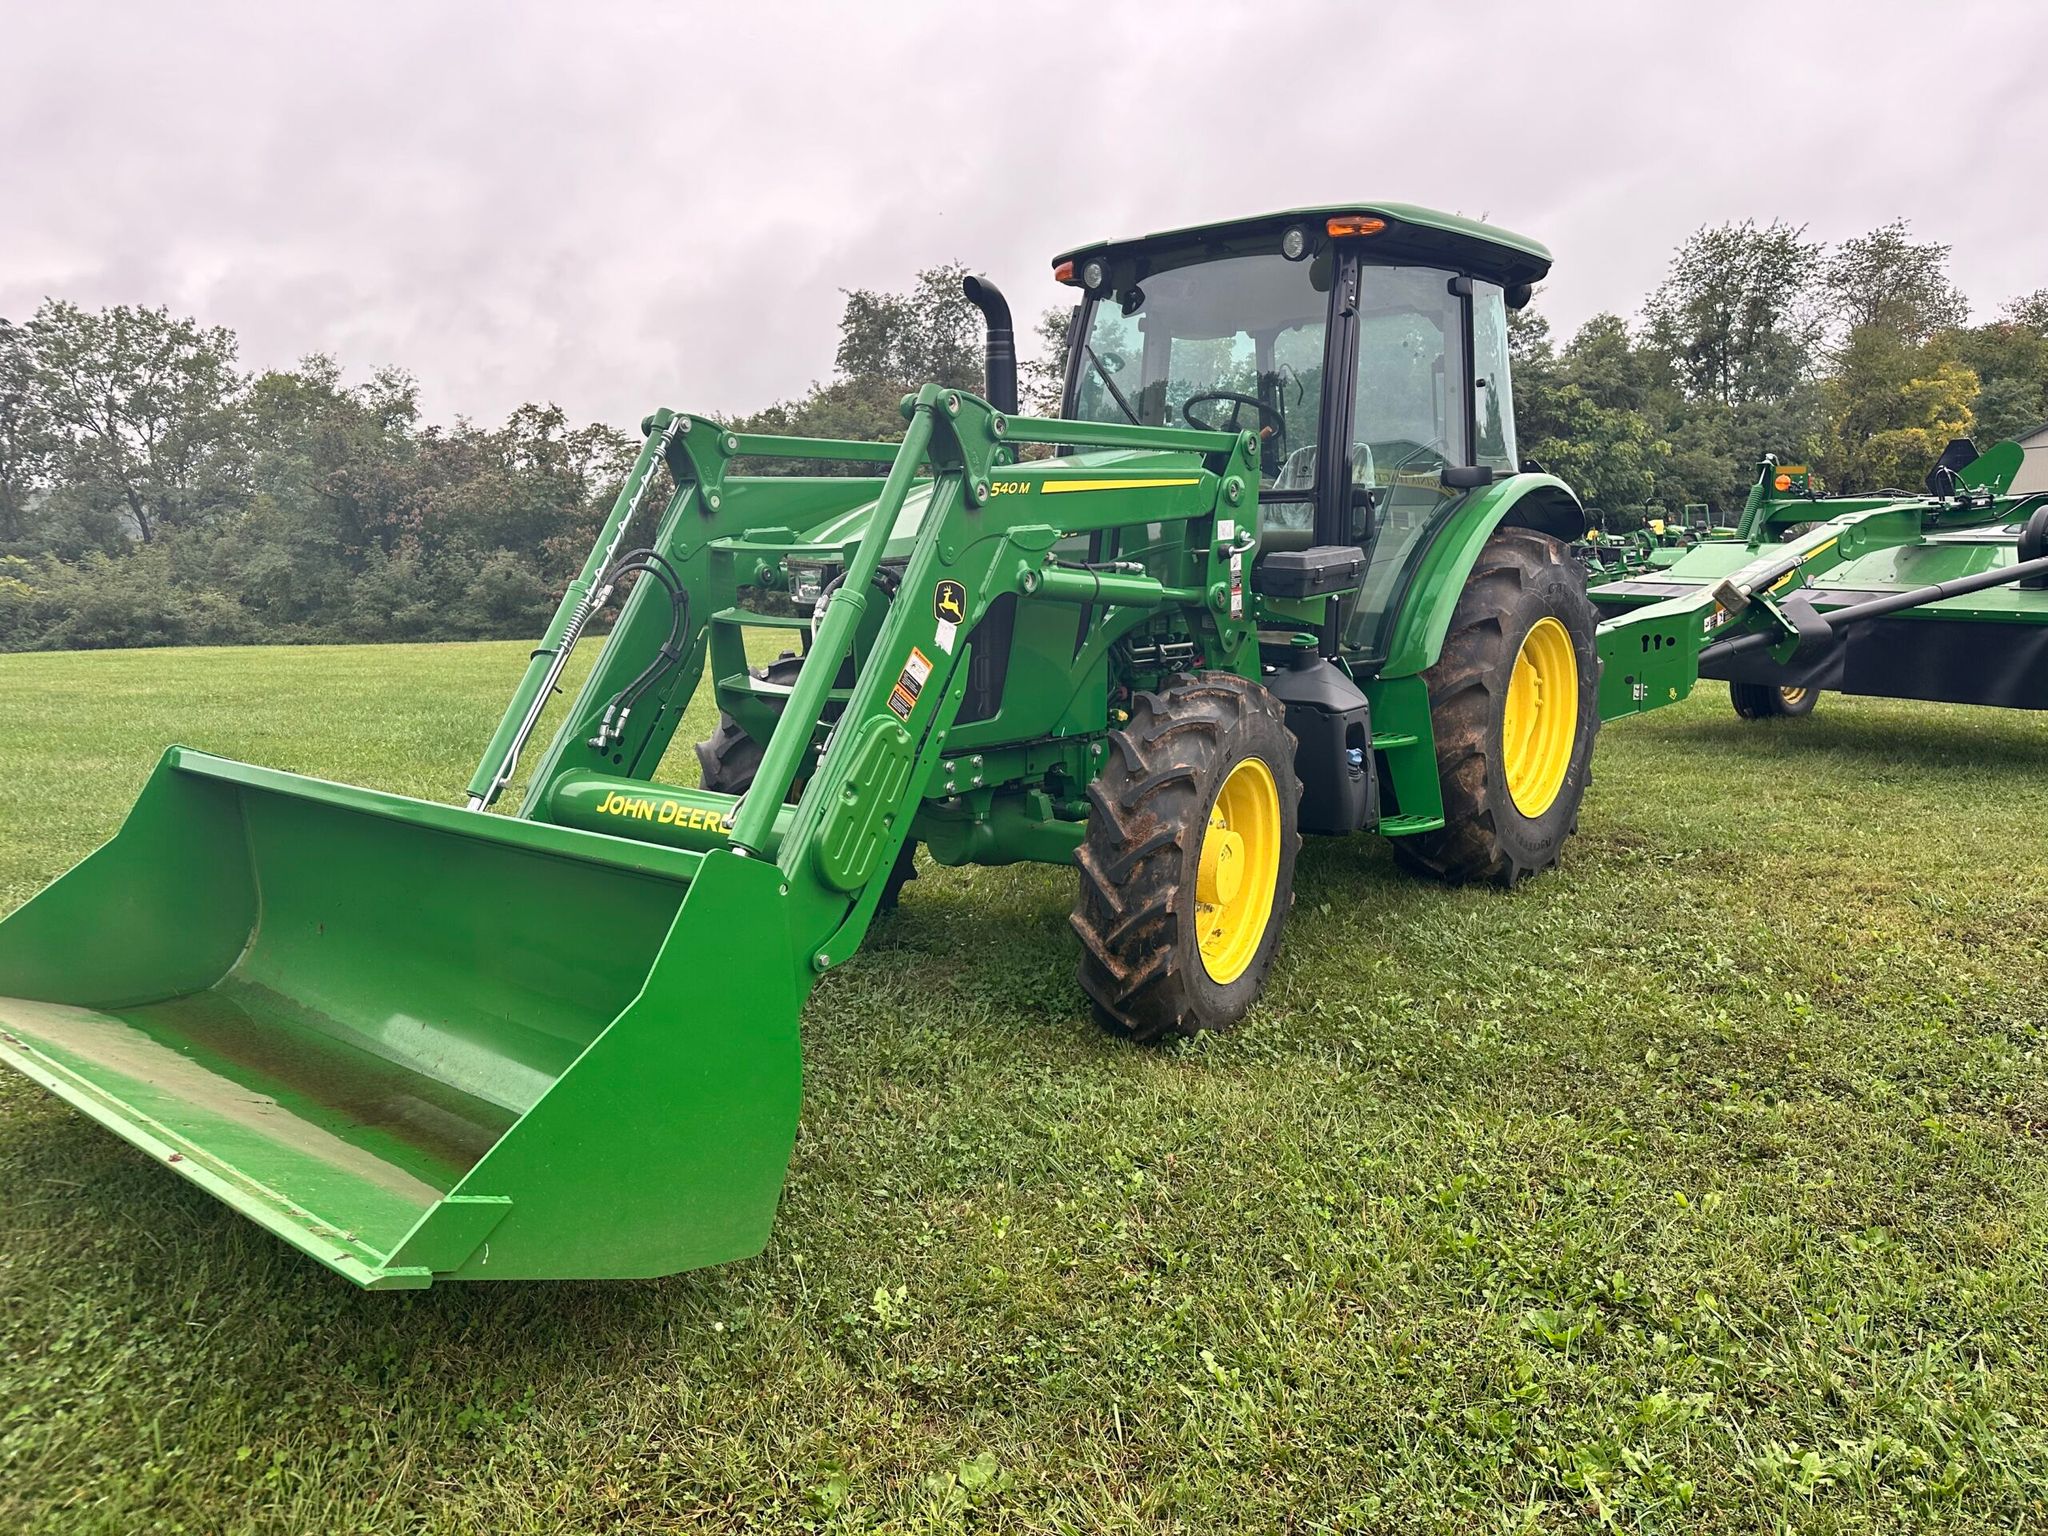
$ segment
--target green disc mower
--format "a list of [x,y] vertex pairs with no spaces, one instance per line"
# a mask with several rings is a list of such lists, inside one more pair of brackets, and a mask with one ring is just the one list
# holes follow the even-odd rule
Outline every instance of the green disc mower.
[[[1379,832],[1418,875],[1507,886],[1556,864],[1576,823],[1599,724],[1685,697],[1707,656],[1754,640],[1778,654],[1806,635],[1794,596],[1823,559],[1818,532],[1599,625],[1572,545],[1586,520],[1567,485],[1518,466],[1506,318],[1551,266],[1544,247],[1503,230],[1402,205],[1344,205],[1093,244],[1060,257],[1054,274],[1077,292],[1059,419],[1019,416],[1009,311],[991,284],[967,285],[989,326],[987,398],[930,384],[905,398],[899,442],[822,441],[735,433],[704,417],[657,410],[615,506],[527,668],[460,804],[434,804],[169,749],[118,835],[0,924],[0,1059],[359,1286],[422,1287],[436,1280],[652,1276],[755,1254],[767,1239],[792,1147],[800,1096],[799,1014],[816,979],[849,960],[924,848],[939,865],[1042,861],[1072,868],[1078,985],[1103,1027],[1139,1043],[1229,1026],[1254,1002],[1280,950],[1300,836]],[[707,677],[722,712],[693,786],[660,775],[683,712]],[[536,731],[578,638],[616,602],[605,646],[544,746]],[[1873,510],[1827,525],[1860,550],[1919,537],[1919,517]],[[525,758],[531,767],[514,814],[491,814]]]
[[[1822,496],[1805,466],[1762,460],[1738,525],[1727,535],[1639,559],[1591,559],[1591,597],[1602,613],[1616,617],[1709,591],[1734,611],[1750,600],[1764,607],[1769,621],[1741,639],[1710,647],[1702,658],[1702,676],[1728,681],[1733,709],[1747,720],[1811,715],[1823,691],[2026,709],[2048,709],[2048,493],[2010,494],[2024,457],[2019,444],[2005,441],[1980,454],[1968,440],[1956,440],[1931,468],[1921,495]],[[1758,566],[1782,573],[1760,588],[1742,573]]]

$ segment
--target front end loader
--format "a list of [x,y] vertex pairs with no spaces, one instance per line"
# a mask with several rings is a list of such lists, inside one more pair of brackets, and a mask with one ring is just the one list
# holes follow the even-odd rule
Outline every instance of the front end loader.
[[[1231,1025],[1248,1010],[1276,961],[1301,834],[1390,836],[1404,866],[1436,878],[1510,885],[1557,862],[1577,819],[1599,723],[1684,697],[1707,650],[1745,636],[1789,644],[1776,564],[1668,596],[1599,626],[1571,545],[1585,527],[1570,489],[1517,463],[1505,315],[1550,267],[1541,245],[1487,226],[1398,204],[1305,210],[1078,248],[1054,269],[1077,293],[1060,418],[1019,416],[1006,306],[989,284],[969,285],[991,329],[986,397],[930,384],[905,398],[898,442],[828,441],[737,433],[701,416],[656,411],[619,498],[526,670],[458,808],[323,782],[171,747],[113,840],[0,923],[0,1058],[357,1285],[401,1289],[448,1279],[645,1277],[752,1255],[766,1243],[794,1139],[800,1088],[799,1015],[816,979],[848,961],[916,865],[1036,861],[1074,867],[1077,979],[1102,1025],[1140,1043]],[[684,709],[707,682],[721,709],[692,786],[662,775]],[[543,748],[535,742],[573,647],[616,606],[604,648]],[[516,812],[494,815],[534,748]]]

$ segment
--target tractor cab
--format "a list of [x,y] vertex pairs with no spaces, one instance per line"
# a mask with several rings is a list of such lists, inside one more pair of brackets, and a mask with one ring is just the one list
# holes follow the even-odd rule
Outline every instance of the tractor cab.
[[1058,257],[1054,275],[1083,293],[1070,332],[1062,415],[1080,421],[1257,432],[1259,441],[1261,553],[1343,546],[1365,552],[1366,579],[1338,620],[1342,650],[1367,663],[1386,654],[1390,622],[1411,571],[1463,495],[1518,471],[1506,313],[1524,303],[1551,265],[1549,251],[1534,241],[1480,223],[1399,204],[1301,210],[1084,246]]

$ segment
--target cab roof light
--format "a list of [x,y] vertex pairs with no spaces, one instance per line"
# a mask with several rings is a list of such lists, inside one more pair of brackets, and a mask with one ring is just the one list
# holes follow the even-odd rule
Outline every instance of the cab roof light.
[[1064,284],[1075,286],[1079,286],[1079,281],[1075,274],[1075,263],[1071,260],[1065,260],[1056,264],[1053,270],[1054,281]]
[[1327,234],[1333,238],[1355,237],[1376,235],[1387,227],[1386,220],[1372,215],[1331,215],[1326,224]]

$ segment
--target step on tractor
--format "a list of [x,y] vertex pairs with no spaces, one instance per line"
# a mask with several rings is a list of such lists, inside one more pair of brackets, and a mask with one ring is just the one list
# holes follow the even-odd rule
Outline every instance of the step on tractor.
[[1951,442],[1928,472],[1921,495],[1891,491],[1865,496],[1825,496],[1806,467],[1763,458],[1737,525],[1678,548],[1589,560],[1591,598],[1600,612],[1613,618],[1720,589],[1759,565],[1788,572],[1752,596],[1769,611],[1769,623],[1703,653],[1702,676],[1727,681],[1734,710],[1746,720],[1810,716],[1823,692],[2033,709],[2048,705],[2048,493],[2010,494],[2025,457],[2019,444],[2007,440],[1981,453],[1969,439]]
[[[915,866],[1038,861],[1072,868],[1079,989],[1105,1028],[1139,1043],[1230,1026],[1253,1004],[1280,951],[1300,836],[1380,833],[1415,874],[1505,887],[1555,865],[1577,822],[1599,724],[1684,698],[1704,659],[1733,645],[1799,646],[1804,620],[1790,598],[1821,558],[1817,534],[1600,625],[1571,547],[1585,516],[1566,484],[1518,464],[1506,321],[1551,264],[1539,243],[1459,217],[1389,204],[1309,209],[1090,245],[1060,256],[1053,275],[1077,294],[1058,418],[1019,415],[1010,314],[992,284],[968,282],[989,334],[984,393],[927,384],[903,400],[899,441],[828,441],[734,432],[701,415],[656,411],[612,511],[515,690],[461,804],[434,804],[169,748],[116,837],[0,923],[0,1058],[357,1285],[416,1289],[439,1279],[647,1277],[756,1254],[767,1240],[798,1122],[800,1011],[818,978],[847,962]],[[577,640],[616,607],[604,646],[544,747],[534,737]],[[721,710],[691,786],[662,764],[703,681]],[[1884,537],[1898,520],[1852,513],[1839,538]],[[514,814],[489,814],[521,782]]]

